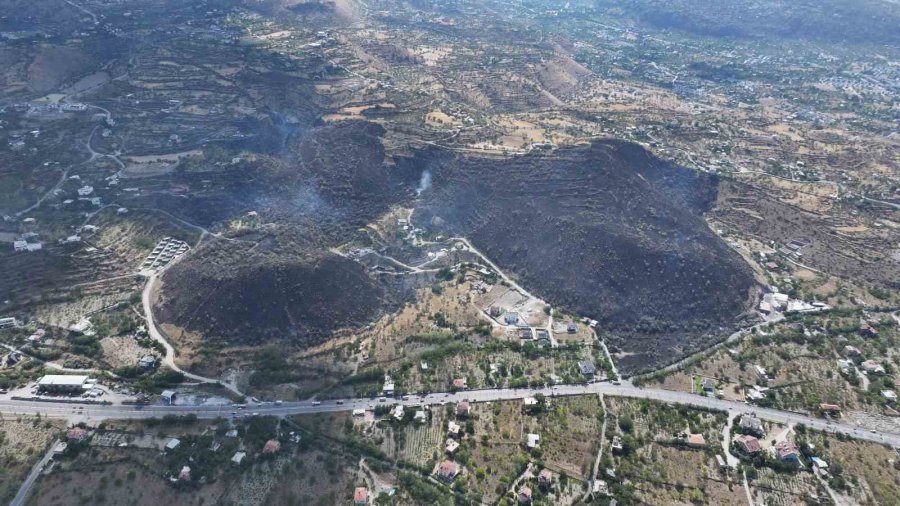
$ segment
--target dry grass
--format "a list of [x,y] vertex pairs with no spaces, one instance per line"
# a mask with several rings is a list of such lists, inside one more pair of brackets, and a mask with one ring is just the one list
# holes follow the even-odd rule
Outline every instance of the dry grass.
[[55,433],[63,428],[63,423],[57,420],[42,420],[35,418],[11,418],[3,417],[0,421],[0,480],[1,501],[7,502],[13,497],[33,464],[41,458],[52,440]]

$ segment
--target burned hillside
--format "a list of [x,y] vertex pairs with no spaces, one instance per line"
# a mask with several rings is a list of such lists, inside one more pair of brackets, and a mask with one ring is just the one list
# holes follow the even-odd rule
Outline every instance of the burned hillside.
[[551,155],[529,155],[500,161],[448,156],[432,164],[433,186],[414,216],[417,225],[469,237],[476,247],[551,303],[600,321],[600,327],[619,337],[611,341],[628,354],[622,365],[631,370],[658,363],[699,348],[733,325],[745,310],[753,282],[750,268],[708,228],[701,215],[716,198],[715,178],[666,163],[634,145],[603,140],[587,147],[559,150]]
[[622,366],[633,371],[695,350],[731,329],[745,311],[753,281],[749,267],[709,229],[702,216],[717,198],[717,179],[660,161],[636,145],[611,141],[506,159],[462,157],[441,149],[426,149],[390,164],[381,142],[384,130],[367,122],[346,122],[333,126],[317,127],[293,138],[283,159],[256,173],[245,205],[257,208],[273,228],[250,236],[253,242],[219,241],[195,252],[165,274],[160,309],[162,320],[215,339],[255,343],[287,335],[305,344],[318,341],[336,329],[368,323],[403,296],[350,260],[324,253],[396,204],[416,202],[415,224],[442,233],[466,236],[493,261],[553,304],[600,321],[602,330],[611,334],[610,342],[626,353]]
[[320,252],[303,253],[296,250],[303,247],[284,237],[267,239],[259,243],[231,241],[216,241],[201,247],[192,257],[174,266],[166,273],[156,311],[160,322],[174,325],[203,336],[205,340],[231,344],[254,345],[273,340],[290,340],[302,345],[314,344],[341,328],[364,325],[392,307],[399,298],[398,292],[370,277],[362,265],[339,256]]
[[228,240],[218,240],[203,247],[164,274],[159,312],[162,321],[202,334],[205,338],[243,344],[260,343],[269,339],[290,338],[304,344],[315,342],[337,329],[367,324],[404,297],[401,280],[382,281],[369,276],[362,264],[325,252],[389,208],[413,195],[418,176],[412,168],[399,168],[386,164],[380,137],[384,130],[371,123],[349,122],[316,128],[295,137],[285,158],[257,166],[246,185],[226,186],[221,193],[207,196],[209,204],[222,201],[226,206],[181,206],[192,220],[207,216],[192,211],[214,209],[225,218],[237,216],[246,209],[258,210],[266,227]]

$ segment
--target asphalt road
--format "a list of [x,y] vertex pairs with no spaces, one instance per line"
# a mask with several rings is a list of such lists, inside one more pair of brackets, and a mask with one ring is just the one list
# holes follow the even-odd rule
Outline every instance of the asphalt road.
[[38,478],[42,471],[54,455],[54,449],[60,440],[53,440],[44,456],[33,466],[28,475],[20,487],[16,495],[10,503],[10,506],[20,506],[24,503],[30,489]]
[[515,399],[542,394],[546,396],[593,395],[601,393],[605,395],[647,399],[677,404],[723,410],[732,414],[755,413],[759,418],[782,424],[803,424],[810,428],[835,433],[842,433],[857,439],[881,443],[900,448],[900,433],[872,431],[839,421],[811,417],[802,414],[752,406],[737,402],[705,397],[689,393],[635,387],[629,384],[592,383],[588,385],[564,385],[542,388],[470,390],[453,393],[435,393],[422,396],[409,395],[407,400],[374,398],[323,401],[315,404],[311,401],[276,403],[250,403],[243,409],[230,405],[213,406],[109,405],[72,404],[46,402],[0,400],[0,412],[7,414],[36,415],[97,421],[108,419],[137,419],[159,417],[169,414],[196,414],[198,418],[209,419],[220,417],[263,415],[276,416],[346,411],[357,409],[373,408],[378,405],[399,403],[409,407],[453,403],[463,400],[482,402]]

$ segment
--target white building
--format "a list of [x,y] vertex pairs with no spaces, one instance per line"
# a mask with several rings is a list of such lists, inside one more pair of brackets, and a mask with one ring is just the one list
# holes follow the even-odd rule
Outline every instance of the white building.
[[89,185],[85,185],[77,190],[78,195],[81,196],[87,196],[93,193],[94,189],[93,187]]
[[757,375],[758,379],[761,380],[767,380],[768,378],[767,371],[762,367],[756,364],[755,368]]
[[62,393],[79,393],[92,387],[92,383],[87,375],[44,375],[38,382],[37,386],[39,392]]

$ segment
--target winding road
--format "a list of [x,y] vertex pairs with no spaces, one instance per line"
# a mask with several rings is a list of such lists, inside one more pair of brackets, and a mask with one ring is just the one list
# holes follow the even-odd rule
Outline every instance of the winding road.
[[[243,395],[235,386],[214,378],[209,378],[194,374],[184,370],[177,365],[174,360],[175,354],[174,348],[160,331],[155,322],[152,309],[152,295],[158,280],[158,272],[150,275],[142,292],[142,304],[148,333],[151,338],[161,344],[165,350],[165,355],[163,361],[167,367],[182,374],[187,378],[201,383],[218,384],[223,386],[234,393],[239,396]],[[166,266],[172,265],[174,261]]]

